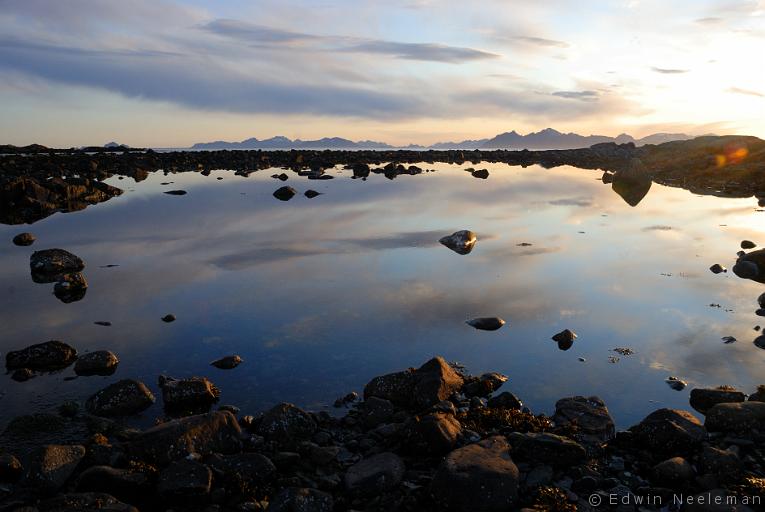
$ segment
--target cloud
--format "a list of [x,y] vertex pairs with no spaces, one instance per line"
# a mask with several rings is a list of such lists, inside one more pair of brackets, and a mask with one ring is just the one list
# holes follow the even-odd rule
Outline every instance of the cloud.
[[313,35],[285,30],[229,19],[216,19],[199,27],[203,30],[219,35],[255,43],[289,43],[318,40],[322,38]]
[[572,198],[563,198],[549,201],[549,205],[562,206],[589,207],[593,205],[593,199],[588,197],[576,197]]
[[384,54],[403,59],[439,62],[454,63],[476,60],[499,58],[499,55],[475,49],[427,43],[405,43],[386,41],[370,41],[347,47],[342,51],[353,52]]
[[705,18],[700,18],[695,20],[696,23],[707,25],[717,24],[723,22],[723,18],[719,17],[703,17]]
[[571,46],[568,43],[561,41],[539,37],[531,36],[513,36],[508,39],[518,42],[538,46],[544,47],[563,48],[567,48]]
[[574,99],[584,101],[596,101],[600,95],[596,91],[588,90],[583,91],[557,91],[552,93],[553,96],[556,96],[569,99]]
[[663,74],[682,74],[690,72],[688,71],[690,70],[680,69],[667,68],[651,67],[652,71]]
[[730,87],[727,92],[738,94],[753,96],[758,97],[765,97],[765,94],[760,92],[747,89],[736,87]]

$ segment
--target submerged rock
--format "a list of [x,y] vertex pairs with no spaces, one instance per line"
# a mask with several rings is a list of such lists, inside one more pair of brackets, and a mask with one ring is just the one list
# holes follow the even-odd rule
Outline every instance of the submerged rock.
[[77,353],[75,349],[62,341],[52,340],[47,342],[30,346],[22,350],[9,352],[6,356],[6,366],[9,370],[25,368],[33,370],[44,371],[52,371],[65,368],[73,363],[77,357]]
[[171,190],[169,191],[165,191],[164,193],[168,195],[172,195],[177,196],[185,195],[188,193],[184,190]]
[[163,376],[159,376],[159,386],[162,391],[163,401],[166,409],[171,410],[175,410],[187,408],[194,410],[198,408],[206,410],[219,399],[220,391],[211,381],[204,377],[194,377],[179,380],[171,377]]
[[487,179],[489,176],[489,171],[486,169],[481,169],[477,170],[473,170],[472,169],[471,174],[474,178],[483,179]]
[[303,193],[306,198],[312,199],[322,194],[321,193],[311,189],[310,189]]
[[291,199],[297,194],[296,190],[289,186],[285,186],[276,190],[273,194],[274,197],[282,201],[287,201]]
[[21,233],[15,236],[12,240],[13,244],[20,246],[31,246],[35,242],[36,238],[33,234],[27,232]]
[[238,355],[229,355],[209,363],[213,366],[220,369],[232,369],[236,367],[243,362],[242,358]]
[[176,320],[176,316],[172,314],[168,314],[164,316],[161,319],[163,322],[168,323],[174,322]]
[[119,360],[115,354],[110,351],[102,350],[84,354],[78,358],[74,368],[76,374],[83,376],[99,375],[102,376],[112,375],[116,370]]
[[477,240],[476,234],[468,230],[463,230],[455,232],[451,235],[443,237],[439,240],[440,243],[458,254],[465,255],[470,253],[473,249]]
[[60,276],[54,287],[53,293],[58,299],[64,303],[72,303],[83,299],[88,289],[88,284],[83,274],[78,272]]
[[131,379],[125,379],[110,385],[91,396],[86,402],[86,410],[91,414],[108,417],[133,415],[141,412],[151,406],[155,401],[155,397],[143,382]]
[[466,323],[476,329],[490,331],[494,331],[499,329],[507,323],[502,319],[498,317],[481,317],[466,321]]
[[669,387],[676,391],[682,391],[687,386],[687,382],[673,376],[669,376],[665,381]]

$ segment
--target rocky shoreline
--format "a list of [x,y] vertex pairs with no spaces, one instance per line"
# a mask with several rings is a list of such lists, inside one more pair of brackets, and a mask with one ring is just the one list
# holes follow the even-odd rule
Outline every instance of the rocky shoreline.
[[[157,399],[143,382],[127,379],[112,384],[80,403],[64,403],[55,414],[42,413],[14,418],[0,437],[0,511],[49,512],[71,510],[145,511],[150,510],[331,512],[345,510],[404,511],[613,510],[761,510],[765,491],[765,386],[748,396],[730,387],[691,390],[690,406],[706,418],[703,423],[688,411],[659,409],[628,430],[618,432],[605,403],[597,397],[564,397],[557,401],[553,415],[533,414],[507,388],[507,377],[496,373],[471,376],[437,356],[418,367],[372,378],[360,397],[353,392],[335,402],[342,414],[308,412],[286,402],[257,415],[246,415],[233,405],[215,406],[220,391],[204,376],[178,380],[161,376],[158,383],[166,413],[152,428],[141,431],[126,427],[124,420],[150,406]],[[8,354],[8,363],[39,367],[72,364],[78,356],[63,342],[51,342]]]

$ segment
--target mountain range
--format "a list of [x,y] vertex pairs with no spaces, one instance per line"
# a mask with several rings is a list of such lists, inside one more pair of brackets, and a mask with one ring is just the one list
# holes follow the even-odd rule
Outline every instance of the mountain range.
[[[547,129],[522,135],[514,131],[502,133],[490,139],[468,140],[457,142],[441,142],[428,146],[411,144],[400,149],[462,149],[466,150],[479,149],[509,149],[520,150],[524,149],[535,150],[586,148],[598,143],[613,142],[620,144],[632,142],[637,146],[652,144],[658,144],[671,141],[693,139],[690,135],[679,133],[658,133],[637,139],[627,134],[621,134],[616,137],[597,135],[586,136],[574,133],[563,133],[548,127]],[[249,138],[240,142],[215,141],[194,144],[190,149],[199,150],[244,149],[396,149],[397,147],[383,142],[369,141],[354,141],[337,137],[314,140],[292,140],[282,135],[266,139]]]

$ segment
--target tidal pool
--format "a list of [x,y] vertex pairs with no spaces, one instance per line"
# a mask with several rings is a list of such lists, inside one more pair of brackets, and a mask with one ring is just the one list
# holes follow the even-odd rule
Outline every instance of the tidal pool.
[[[695,195],[681,188],[603,183],[600,172],[570,168],[512,167],[502,164],[472,165],[491,173],[485,181],[465,172],[466,165],[418,164],[435,171],[391,180],[373,173],[367,180],[351,179],[352,171],[335,169],[332,180],[317,181],[275,168],[241,177],[229,171],[172,174],[154,173],[140,183],[112,178],[107,182],[125,190],[125,194],[79,212],[55,214],[30,226],[0,226],[0,349],[3,353],[52,339],[64,340],[81,352],[110,349],[122,360],[115,375],[107,377],[75,377],[72,367],[20,383],[2,376],[0,426],[16,415],[53,409],[65,400],[83,401],[98,389],[125,377],[143,380],[159,398],[136,422],[147,424],[162,413],[157,376],[208,376],[222,391],[221,404],[234,404],[253,414],[283,400],[318,411],[353,389],[360,392],[371,377],[422,363],[434,355],[462,363],[471,374],[495,370],[510,376],[503,388],[517,394],[534,412],[553,413],[555,400],[572,394],[603,397],[619,427],[627,427],[661,406],[688,409],[688,393],[692,387],[728,384],[750,393],[765,380],[765,352],[752,343],[761,319],[754,312],[764,285],[708,270],[714,262],[732,268],[741,239],[765,243],[765,218],[754,198],[734,199]],[[83,299],[66,304],[54,297],[51,284],[35,284],[30,275],[29,258],[34,249],[63,248],[85,259],[88,289]],[[462,229],[474,230],[479,239],[471,253],[462,256],[437,243],[440,237]],[[494,332],[475,330],[464,322],[470,318],[501,316],[508,324]],[[567,327],[580,335],[569,350],[560,350],[550,337]],[[208,363],[236,352],[245,362],[234,370],[218,370]],[[32,247],[15,247],[10,240],[21,231],[32,231],[38,239]],[[294,187],[299,194],[285,202],[271,196],[283,184]],[[676,392],[664,382],[671,375],[688,382],[688,388]],[[291,176],[285,184],[269,176],[283,171]],[[632,348],[633,356],[614,353],[616,347]],[[162,193],[179,188],[189,192],[181,197]],[[322,194],[310,200],[302,195],[310,188]],[[160,321],[169,312],[178,318],[173,324]],[[738,339],[724,344],[725,335]]]

